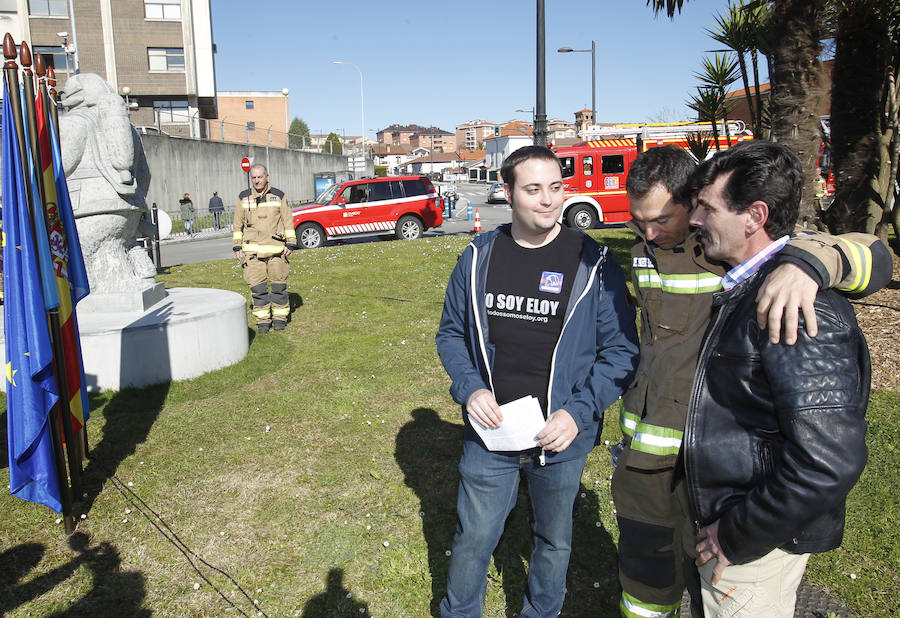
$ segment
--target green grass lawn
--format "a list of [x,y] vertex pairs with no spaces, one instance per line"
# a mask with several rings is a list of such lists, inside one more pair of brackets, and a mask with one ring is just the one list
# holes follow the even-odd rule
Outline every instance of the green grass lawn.
[[[294,253],[289,288],[295,308],[286,332],[253,337],[248,357],[238,365],[185,382],[93,396],[89,433],[92,456],[85,469],[86,493],[76,534],[67,538],[52,511],[0,494],[0,613],[12,616],[238,615],[297,616],[428,616],[443,593],[455,520],[455,498],[462,431],[461,412],[448,393],[449,382],[437,358],[434,342],[446,281],[468,237],[455,236],[406,242],[370,242]],[[870,405],[869,466],[851,496],[844,548],[811,560],[808,576],[862,616],[887,615],[900,610],[895,592],[900,587],[897,518],[898,393],[878,392]],[[564,616],[612,616],[616,614],[615,545],[617,534],[609,489],[610,467],[605,449],[599,447],[589,458],[575,512],[575,538]],[[495,555],[487,587],[486,616],[510,616],[520,610],[529,542],[527,507],[521,498]],[[247,293],[234,260],[172,268],[159,277],[170,287],[201,285]],[[624,259],[630,242],[628,232],[599,232]],[[605,437],[615,443],[619,436],[612,410],[607,416]]]

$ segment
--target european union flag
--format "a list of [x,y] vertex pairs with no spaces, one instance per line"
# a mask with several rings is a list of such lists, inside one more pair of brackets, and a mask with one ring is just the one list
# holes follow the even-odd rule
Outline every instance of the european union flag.
[[2,112],[2,190],[4,315],[6,347],[7,413],[10,493],[23,499],[43,504],[61,513],[61,494],[57,478],[50,426],[50,411],[59,398],[53,372],[53,354],[38,265],[38,259],[30,220],[12,107],[5,82]]

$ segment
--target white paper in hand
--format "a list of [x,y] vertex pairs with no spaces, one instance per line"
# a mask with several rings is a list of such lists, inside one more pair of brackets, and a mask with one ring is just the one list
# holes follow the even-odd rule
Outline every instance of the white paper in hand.
[[500,410],[503,416],[503,422],[499,428],[488,428],[482,425],[473,417],[469,415],[472,426],[481,438],[488,450],[495,451],[518,451],[530,449],[540,445],[535,437],[546,424],[538,399],[533,396],[529,395],[500,406]]

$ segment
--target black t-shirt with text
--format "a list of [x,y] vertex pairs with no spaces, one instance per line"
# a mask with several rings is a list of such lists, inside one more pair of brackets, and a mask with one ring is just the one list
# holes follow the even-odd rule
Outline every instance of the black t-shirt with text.
[[496,400],[501,405],[527,395],[533,395],[538,398],[545,413],[554,412],[547,410],[547,393],[551,360],[562,326],[583,248],[583,237],[578,232],[564,227],[553,241],[540,248],[526,248],[517,244],[510,235],[509,228],[504,227],[494,242],[488,273],[484,300],[488,316],[489,337],[495,348],[493,382]]

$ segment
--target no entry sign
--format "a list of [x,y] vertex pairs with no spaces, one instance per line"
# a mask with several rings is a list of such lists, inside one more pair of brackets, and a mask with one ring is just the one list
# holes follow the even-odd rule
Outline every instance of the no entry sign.
[[241,169],[245,172],[249,172],[251,167],[251,162],[249,158],[245,157],[241,160]]

